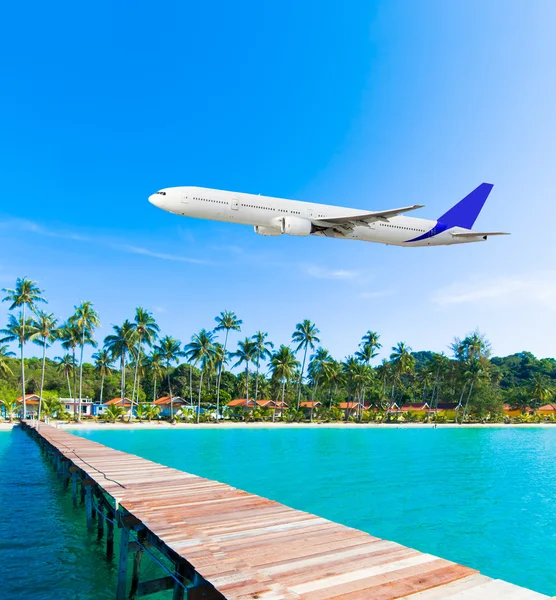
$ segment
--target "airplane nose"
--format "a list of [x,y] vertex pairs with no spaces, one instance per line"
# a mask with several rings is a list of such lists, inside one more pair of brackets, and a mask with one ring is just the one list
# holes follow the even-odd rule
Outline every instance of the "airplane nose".
[[164,204],[164,196],[160,194],[156,193],[151,195],[148,199],[150,203],[157,207],[162,208]]

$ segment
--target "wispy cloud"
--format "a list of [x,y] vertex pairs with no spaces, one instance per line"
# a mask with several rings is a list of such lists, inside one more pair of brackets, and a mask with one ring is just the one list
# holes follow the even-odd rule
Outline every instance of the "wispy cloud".
[[544,305],[556,309],[556,272],[552,271],[543,272],[512,276],[507,276],[486,280],[475,278],[471,279],[466,282],[458,282],[439,289],[431,295],[431,301],[439,307],[468,303],[508,302],[514,303],[518,302],[535,303]]
[[211,264],[209,261],[182,256],[159,252],[136,246],[130,245],[120,245],[109,243],[111,247],[119,249],[132,254],[137,254],[163,260],[189,263],[196,264],[202,264],[206,265]]
[[362,299],[370,299],[382,297],[391,295],[394,293],[393,290],[380,290],[382,291],[377,291],[363,292],[358,295]]
[[161,260],[187,263],[208,265],[214,264],[207,260],[189,257],[178,254],[172,254],[146,248],[109,239],[97,237],[92,237],[72,232],[51,230],[31,221],[19,219],[13,219],[0,222],[0,228],[3,229],[9,228],[49,237],[89,243],[102,246],[132,254],[145,256]]
[[305,267],[305,271],[307,275],[319,279],[348,280],[355,279],[358,275],[357,271],[352,271],[340,269],[335,270],[316,266],[311,266]]

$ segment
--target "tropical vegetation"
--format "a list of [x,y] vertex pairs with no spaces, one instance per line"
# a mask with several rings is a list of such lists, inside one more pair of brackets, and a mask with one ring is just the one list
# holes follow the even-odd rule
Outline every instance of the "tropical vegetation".
[[[116,397],[129,399],[133,410],[109,407],[106,419],[137,418],[144,421],[160,418],[160,408],[152,402],[162,396],[170,397],[170,419],[217,420],[223,413],[233,418],[268,420],[332,420],[381,421],[443,418],[437,412],[417,415],[409,411],[401,413],[402,407],[423,405],[433,409],[449,404],[454,407],[456,421],[502,419],[504,405],[514,410],[517,421],[535,420],[538,408],[553,401],[556,382],[556,359],[539,359],[525,351],[507,357],[492,357],[490,343],[479,330],[453,340],[445,353],[414,350],[402,340],[390,349],[383,348],[380,334],[374,330],[363,331],[359,343],[355,341],[352,354],[340,360],[322,346],[318,326],[307,318],[294,325],[290,343],[274,344],[262,329],[239,339],[244,322],[232,311],[224,310],[215,318],[216,326],[193,334],[185,343],[167,333],[162,334],[152,312],[138,306],[133,317],[111,327],[111,332],[102,340],[97,337],[101,319],[91,301],[80,302],[65,319],[39,308],[48,303],[37,283],[25,277],[17,280],[14,287],[3,290],[9,306],[8,320],[0,331],[0,403],[5,419],[28,413],[27,394],[36,394],[40,399],[37,415],[81,418],[81,403],[88,397],[99,404]],[[234,398],[244,399],[248,407],[226,411],[225,407]],[[72,398],[75,415],[66,415],[59,398]],[[191,410],[186,414],[174,406],[176,398],[188,400]],[[29,356],[28,343],[38,346],[38,356]],[[339,407],[346,402],[353,403],[354,411],[347,412]],[[387,356],[379,363],[377,358],[380,351]],[[87,348],[95,349],[88,361]],[[276,402],[267,406],[262,401],[270,399]]]

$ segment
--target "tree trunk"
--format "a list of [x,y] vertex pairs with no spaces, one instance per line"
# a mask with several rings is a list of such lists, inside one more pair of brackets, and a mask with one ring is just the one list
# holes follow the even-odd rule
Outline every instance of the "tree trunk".
[[41,418],[42,407],[43,393],[44,383],[45,369],[46,349],[47,339],[45,336],[43,343],[42,369],[41,378],[40,392],[39,401],[38,418],[38,422],[40,422]]
[[167,362],[167,378],[170,397],[170,421],[172,422],[174,421],[173,400],[173,396],[171,387],[170,376],[169,368],[170,366],[169,362]]
[[[192,366],[190,362],[189,365],[189,385],[190,391],[189,389],[190,401],[190,407],[193,407],[193,400],[192,381]],[[217,407],[218,405],[218,399],[217,401]]]
[[255,386],[256,384],[255,393],[255,405],[258,399],[258,383],[259,379],[260,359],[260,352],[259,350],[257,357],[257,362],[256,379]]
[[153,378],[154,379],[153,394],[153,403],[156,399],[156,395],[157,379],[155,375]]
[[317,388],[318,388],[318,379],[317,379],[313,388],[312,400],[311,405],[310,418],[310,422],[313,422],[313,414],[315,401]]
[[461,404],[465,390],[467,383],[468,382],[466,382],[463,387],[462,390],[460,397],[460,399],[456,408],[455,421],[458,422],[458,418],[459,408]]
[[79,400],[78,413],[78,417],[77,421],[81,424],[82,404],[82,375],[83,361],[83,357],[85,338],[85,327],[83,327],[81,344],[80,353],[79,379]]
[[73,405],[74,417],[78,418],[77,417],[77,373],[76,364],[75,351],[75,347],[72,348],[73,366],[74,371],[73,374]]
[[25,379],[24,356],[25,330],[25,311],[26,305],[24,302],[22,310],[22,319],[23,317],[22,325],[21,348],[21,360],[22,382],[22,390],[23,412],[23,418],[26,419],[26,400]]
[[201,400],[202,383],[204,370],[202,369],[201,369],[200,381],[198,395],[197,417],[196,421],[198,425],[200,421]]
[[462,420],[462,425],[464,421],[466,416],[468,405],[473,389],[474,385],[474,380],[472,380],[471,383],[470,389],[467,398],[466,403],[464,409]]
[[[142,338],[140,335],[138,342],[138,351],[136,361],[133,386],[132,391],[131,408],[133,408],[136,389],[138,386],[138,375],[139,363],[141,358],[142,344]],[[138,404],[138,388],[137,390],[137,406]],[[131,419],[132,412],[130,412],[130,423]]]
[[71,392],[71,387],[69,370],[67,370],[66,373],[68,388],[69,399],[72,395]]
[[246,405],[248,411],[249,409],[249,369],[248,367],[249,363],[247,360],[246,367]]
[[104,373],[101,377],[101,382],[100,399],[100,403],[102,406],[103,402],[103,390],[105,377]]
[[[217,385],[217,396],[216,419],[217,423],[219,419],[219,413],[220,401],[219,399],[221,382],[221,378],[223,366],[226,356],[227,343],[229,331],[230,330],[226,329],[225,341],[223,349],[223,355],[219,365],[219,369]],[[192,396],[191,398],[191,405],[192,403]],[[190,386],[191,388],[191,383]]]
[[304,356],[300,378],[298,386],[297,410],[299,411],[300,402],[301,390],[301,386],[303,381],[304,369],[306,361],[306,357],[308,348],[307,344],[305,347]]

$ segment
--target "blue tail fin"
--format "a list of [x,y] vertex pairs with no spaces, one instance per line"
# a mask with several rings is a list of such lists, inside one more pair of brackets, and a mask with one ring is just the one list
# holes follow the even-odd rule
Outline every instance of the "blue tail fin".
[[468,229],[472,228],[487,198],[493,187],[493,184],[482,183],[468,195],[445,213],[437,221],[445,225],[449,228],[457,226]]

